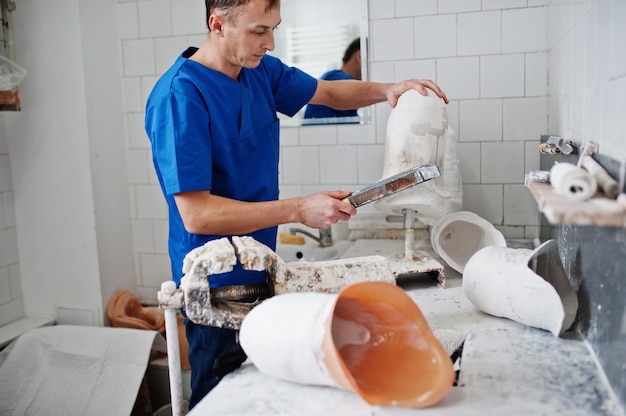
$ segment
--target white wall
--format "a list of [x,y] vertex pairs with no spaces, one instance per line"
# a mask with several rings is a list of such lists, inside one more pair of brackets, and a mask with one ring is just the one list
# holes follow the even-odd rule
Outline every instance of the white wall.
[[45,2],[23,0],[13,14],[16,60],[28,70],[27,78],[20,86],[22,112],[5,114],[15,209],[19,263],[25,314],[32,317],[56,315],[57,307],[65,307],[83,314],[86,323],[100,324],[106,301],[115,289],[134,289],[124,137],[120,112],[119,57],[114,5],[94,0],[68,0]]
[[549,7],[548,32],[550,95],[550,130],[552,134],[581,141],[592,140],[599,144],[598,152],[612,157],[624,164],[626,160],[626,51],[623,44],[626,37],[626,3],[622,0],[563,0],[552,2]]
[[12,184],[10,160],[3,116],[0,121],[0,327],[24,316],[24,309],[19,269],[19,263],[17,243],[17,230],[15,220],[15,209],[13,188]]
[[167,209],[153,167],[149,142],[144,129],[144,109],[147,98],[159,75],[163,73],[187,46],[200,44],[205,37],[205,9],[203,0],[157,0],[153,1],[117,1],[118,33],[121,41],[120,48],[122,59],[122,108],[127,140],[128,177],[130,189],[133,244],[138,292],[143,299],[156,299],[157,290],[162,282],[171,279],[170,264],[167,252]]

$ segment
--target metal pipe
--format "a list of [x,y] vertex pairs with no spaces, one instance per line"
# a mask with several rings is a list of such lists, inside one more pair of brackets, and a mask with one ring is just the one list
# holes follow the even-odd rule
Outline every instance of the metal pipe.
[[414,227],[415,222],[414,211],[408,208],[403,208],[404,219],[405,239],[405,260],[414,260],[414,251],[415,235],[416,231]]
[[170,303],[161,301],[162,298],[173,297],[176,291],[176,284],[172,281],[167,281],[162,283],[161,288],[161,292],[159,292],[159,304],[164,309],[166,334],[169,380],[170,388],[172,416],[183,416],[185,413],[183,409],[183,401],[182,374],[180,356],[180,348],[178,338],[178,327],[177,310],[179,306],[174,302]]
[[331,229],[330,227],[327,229],[319,229],[319,237],[314,236],[313,234],[305,230],[298,228],[289,228],[289,234],[294,235],[298,233],[305,235],[309,237],[315,241],[318,242],[321,247],[329,247],[333,245],[333,242]]

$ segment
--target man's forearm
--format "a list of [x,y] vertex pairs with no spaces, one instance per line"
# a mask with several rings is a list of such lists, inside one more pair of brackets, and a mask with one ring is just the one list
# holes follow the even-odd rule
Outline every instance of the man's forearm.
[[213,195],[208,191],[182,193],[175,195],[175,200],[187,231],[194,234],[231,235],[243,235],[257,230],[290,222],[297,222],[297,200],[270,201],[264,202],[244,202]]
[[318,90],[310,103],[315,104],[322,104],[340,110],[346,110],[359,108],[386,101],[387,100],[386,91],[394,84],[388,84],[369,82],[342,80],[340,81],[319,81]]
[[351,216],[356,214],[356,210],[352,205],[341,202],[352,192],[336,190],[336,191],[323,192],[282,200],[262,202],[244,202],[213,195],[208,191],[199,191],[175,194],[175,200],[187,231],[194,234],[231,235],[243,235],[261,229],[294,222],[300,223],[315,228],[327,228],[338,221],[347,221]]

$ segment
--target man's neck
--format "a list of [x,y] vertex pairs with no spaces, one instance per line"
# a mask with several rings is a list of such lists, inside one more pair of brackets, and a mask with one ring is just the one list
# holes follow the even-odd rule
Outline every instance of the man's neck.
[[206,67],[222,73],[238,81],[242,67],[233,65],[225,59],[222,53],[220,53],[220,43],[211,39],[211,34],[209,33],[201,46],[189,59],[196,61]]

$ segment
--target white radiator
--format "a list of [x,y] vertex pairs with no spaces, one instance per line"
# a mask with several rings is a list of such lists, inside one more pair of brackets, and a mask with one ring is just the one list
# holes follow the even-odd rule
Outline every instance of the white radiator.
[[286,63],[291,66],[296,66],[314,77],[319,78],[324,72],[341,67],[343,55],[348,45],[358,36],[359,29],[345,25],[338,26],[316,26],[294,27],[287,28]]

